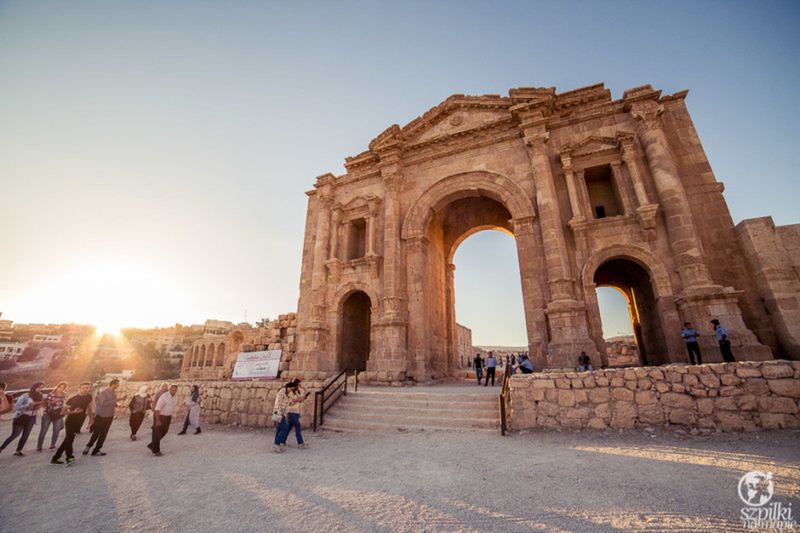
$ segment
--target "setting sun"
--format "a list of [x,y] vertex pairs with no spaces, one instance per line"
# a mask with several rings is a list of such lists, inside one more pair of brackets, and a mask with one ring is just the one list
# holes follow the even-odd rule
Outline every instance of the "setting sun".
[[163,274],[145,264],[105,260],[95,261],[88,259],[79,265],[72,265],[57,276],[52,277],[48,283],[35,289],[30,295],[30,305],[47,310],[48,320],[59,320],[80,322],[96,326],[98,334],[118,335],[122,327],[138,325],[150,325],[157,322],[163,310],[168,309],[173,312],[176,303],[182,300]]

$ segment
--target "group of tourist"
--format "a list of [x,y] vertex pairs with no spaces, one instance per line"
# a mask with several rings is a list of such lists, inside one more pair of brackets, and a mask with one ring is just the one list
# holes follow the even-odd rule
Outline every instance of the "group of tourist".
[[[702,335],[693,327],[691,322],[685,322],[681,334],[682,338],[684,339],[691,364],[702,364],[701,352],[698,337]],[[733,354],[727,328],[717,319],[714,319],[709,322],[713,325],[715,337],[720,349],[721,354],[725,362],[735,362],[735,358]]]
[[[80,383],[78,393],[67,399],[68,384],[60,381],[48,395],[42,392],[45,386],[43,382],[35,382],[28,391],[15,399],[6,393],[7,384],[0,382],[0,416],[13,411],[12,433],[0,446],[0,452],[17,439],[15,456],[24,456],[23,450],[41,412],[41,423],[37,444],[37,451],[42,451],[47,432],[52,428],[49,449],[54,450],[62,429],[66,434],[51,460],[51,465],[70,464],[75,462],[73,447],[75,438],[87,420],[90,436],[82,455],[105,456],[103,446],[113,421],[118,404],[117,390],[120,383],[118,379],[112,379],[108,385],[93,398],[91,391],[92,385],[88,382]],[[153,411],[153,420],[151,441],[147,446],[155,456],[162,456],[160,442],[168,432],[172,417],[177,407],[177,385],[163,383],[152,399],[146,386],[142,386],[128,403],[129,412],[130,439],[134,441],[148,411]],[[194,385],[186,402],[187,410],[182,429],[177,435],[185,435],[190,425],[195,428],[195,434],[201,433],[200,422],[200,391],[198,385]]]
[[[492,386],[494,386],[498,361],[493,352],[494,351],[488,351],[486,361],[482,358],[480,353],[476,353],[474,360],[472,361],[472,365],[476,372],[477,384],[482,384],[484,366],[486,370],[484,386],[488,386],[490,379]],[[511,354],[506,357],[506,363],[512,375],[519,371],[525,374],[534,372],[534,365],[526,353],[522,352],[518,354]]]
[[[484,386],[488,385],[490,378],[493,386],[495,377],[496,368],[498,363],[492,351],[489,350],[486,361],[482,358],[480,353],[477,353],[471,365],[475,369],[477,384],[481,385],[484,374],[484,367],[486,370]],[[690,364],[702,364],[700,348],[698,338],[701,334],[693,328],[691,322],[685,322],[681,334],[686,344]],[[727,328],[717,319],[709,321],[713,325],[715,338],[717,340],[724,362],[734,362],[735,358],[732,352]],[[512,376],[517,371],[527,374],[535,370],[532,362],[524,352],[517,355],[511,354],[507,359]],[[583,351],[578,357],[577,371],[584,372],[593,370],[590,356]]]

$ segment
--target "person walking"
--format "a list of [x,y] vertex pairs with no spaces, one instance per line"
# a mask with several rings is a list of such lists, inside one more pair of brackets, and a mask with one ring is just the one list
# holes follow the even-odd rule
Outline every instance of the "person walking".
[[96,400],[94,421],[92,425],[92,434],[85,448],[82,453],[88,455],[93,445],[95,450],[91,450],[91,456],[104,456],[107,454],[101,450],[115,415],[117,400],[116,391],[119,386],[119,379],[113,378],[107,388],[99,393]]
[[146,385],[141,385],[136,395],[134,395],[128,405],[130,413],[129,422],[131,431],[130,440],[135,441],[137,437],[135,437],[145,417],[147,410],[151,408],[151,404]]
[[167,433],[171,423],[172,416],[177,406],[177,401],[176,396],[178,387],[174,384],[168,387],[168,392],[161,395],[154,408],[154,424],[152,430],[152,440],[147,446],[155,456],[159,457],[163,455],[161,451],[160,442]]
[[44,382],[35,382],[28,391],[19,397],[14,406],[14,416],[12,424],[12,433],[0,446],[0,453],[12,442],[20,436],[16,449],[15,456],[24,456],[23,449],[27,441],[29,435],[36,423],[36,417],[39,409],[43,402],[43,396],[40,390],[44,387]]
[[[700,348],[698,341],[699,334],[692,326],[691,322],[685,322],[682,330],[681,335],[685,342],[691,364],[702,364]],[[697,363],[695,363],[695,354]]]
[[718,319],[714,319],[710,321],[714,327],[717,342],[718,342],[722,356],[725,362],[735,362],[736,360],[731,349],[731,343],[728,337],[728,333],[727,328],[720,323]]
[[79,433],[82,426],[88,415],[91,426],[94,419],[93,399],[91,393],[91,385],[88,381],[80,384],[78,393],[68,399],[63,408],[62,413],[65,417],[64,423],[65,437],[60,446],[51,460],[51,464],[57,465],[64,464],[60,459],[63,454],[66,454],[66,463],[68,467],[75,462],[73,451],[73,446],[75,435]]
[[489,379],[491,376],[492,386],[494,386],[495,382],[495,374],[497,363],[497,361],[492,351],[490,351],[487,358],[486,365],[486,369],[487,371],[484,386],[488,386]]
[[300,386],[300,379],[295,379],[292,386],[287,392],[289,403],[287,409],[287,417],[288,423],[282,439],[281,445],[285,446],[289,435],[293,427],[295,430],[295,436],[299,449],[307,448],[301,433],[300,410],[302,403],[308,396],[311,393],[303,390]]
[[195,428],[195,434],[201,434],[200,421],[200,414],[201,408],[199,386],[197,385],[192,385],[190,398],[186,400],[187,410],[182,429],[177,435],[185,435],[190,424]]
[[274,438],[273,451],[279,453],[283,453],[284,434],[288,434],[288,422],[287,413],[290,401],[289,394],[289,389],[293,387],[294,382],[290,381],[282,388],[277,392],[273,408],[272,420],[277,422],[276,429],[276,433]]
[[155,393],[153,400],[153,405],[155,405],[158,401],[161,395],[162,395],[168,391],[169,387],[169,383],[165,382],[163,382]]
[[66,382],[61,381],[56,385],[55,389],[44,397],[44,405],[37,445],[37,451],[42,451],[45,437],[50,426],[52,425],[52,432],[50,449],[55,449],[59,434],[63,426],[63,415],[62,413],[66,398],[65,393],[68,387]]
[[477,383],[480,387],[482,381],[483,373],[483,361],[480,355],[480,353],[476,353],[476,355],[473,361],[477,379]]

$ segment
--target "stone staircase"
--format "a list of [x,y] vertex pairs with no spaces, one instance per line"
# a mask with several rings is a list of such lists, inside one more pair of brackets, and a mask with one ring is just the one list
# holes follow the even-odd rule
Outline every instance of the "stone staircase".
[[399,388],[360,386],[358,392],[348,391],[347,396],[342,396],[324,415],[323,429],[341,431],[391,431],[470,430],[499,431],[498,397],[501,387],[482,387],[458,384],[452,385],[424,386]]

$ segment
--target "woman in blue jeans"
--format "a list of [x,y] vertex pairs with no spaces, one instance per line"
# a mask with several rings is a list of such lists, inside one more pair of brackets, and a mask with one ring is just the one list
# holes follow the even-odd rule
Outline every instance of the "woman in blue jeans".
[[36,423],[36,417],[43,400],[43,396],[40,390],[44,387],[44,382],[35,382],[28,392],[19,397],[14,407],[14,417],[12,425],[12,433],[0,446],[0,452],[4,449],[18,437],[20,438],[16,448],[15,456],[24,456],[22,451],[29,435]]
[[289,435],[294,427],[296,440],[299,448],[305,448],[306,446],[302,437],[300,419],[300,408],[302,403],[308,396],[311,392],[306,392],[301,389],[299,379],[295,379],[292,383],[291,387],[287,389],[289,402],[287,410],[287,417],[288,421],[282,439],[281,445],[285,446]]
[[52,432],[50,449],[55,449],[59,434],[63,426],[64,419],[62,412],[65,401],[65,392],[68,387],[67,383],[62,381],[58,383],[54,390],[49,394],[44,397],[44,407],[41,420],[41,428],[38,436],[37,451],[42,451],[44,442],[48,429],[52,424]]

